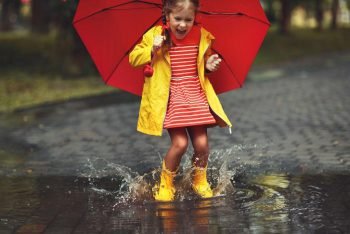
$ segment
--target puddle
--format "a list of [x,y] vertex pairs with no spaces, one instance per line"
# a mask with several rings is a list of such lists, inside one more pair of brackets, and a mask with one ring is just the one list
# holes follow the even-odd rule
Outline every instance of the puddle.
[[160,174],[157,167],[141,175],[127,167],[109,162],[102,159],[89,160],[78,177],[51,176],[11,176],[1,175],[0,180],[0,230],[5,233],[71,232],[75,233],[102,232],[152,233],[290,233],[346,233],[349,229],[348,218],[350,214],[350,174],[289,174],[278,172],[264,172],[251,169],[243,165],[232,165],[225,161],[220,164],[213,163],[208,172],[210,182],[219,196],[211,199],[200,199],[189,189],[190,173],[185,164],[176,179],[178,193],[175,202],[155,202],[152,198],[151,188]]

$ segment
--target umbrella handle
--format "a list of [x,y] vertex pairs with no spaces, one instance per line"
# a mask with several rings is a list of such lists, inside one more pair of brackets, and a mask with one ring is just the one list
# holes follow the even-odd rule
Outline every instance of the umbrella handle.
[[[144,76],[147,77],[151,77],[153,75],[154,71],[152,66],[153,62],[153,57],[151,61],[149,64],[145,65],[144,70],[143,68]],[[169,25],[167,24],[163,24],[162,27],[162,35],[165,35],[165,30],[169,30]]]
[[143,71],[145,77],[151,77],[153,75],[154,71],[152,66],[153,64],[153,58],[152,56],[151,62],[145,65]]
[[145,77],[150,77],[152,76],[154,71],[153,70],[153,66],[152,68],[151,64],[148,64],[144,66],[143,72]]

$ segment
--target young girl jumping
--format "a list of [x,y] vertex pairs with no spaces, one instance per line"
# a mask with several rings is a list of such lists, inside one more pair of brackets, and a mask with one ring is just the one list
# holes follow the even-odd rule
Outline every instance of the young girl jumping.
[[171,141],[171,145],[163,160],[160,181],[154,194],[154,198],[159,201],[174,201],[176,190],[173,182],[183,155],[187,149],[189,136],[195,153],[192,158],[193,169],[192,176],[192,188],[200,197],[207,198],[214,196],[212,190],[207,180],[207,166],[209,151],[207,131],[208,127],[218,125],[232,127],[231,123],[227,117],[206,73],[214,72],[219,68],[221,60],[217,54],[211,54],[210,46],[213,42],[214,38],[207,30],[194,24],[199,5],[199,0],[165,0],[163,3],[164,25],[154,27],[144,34],[141,42],[135,46],[129,56],[130,65],[137,67],[152,64],[153,70],[145,78],[137,127],[138,131],[147,134],[161,136],[163,128],[168,130]]

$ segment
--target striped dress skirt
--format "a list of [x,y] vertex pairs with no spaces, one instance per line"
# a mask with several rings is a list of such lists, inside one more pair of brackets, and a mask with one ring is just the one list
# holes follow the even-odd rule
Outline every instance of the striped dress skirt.
[[163,126],[165,129],[183,127],[187,127],[201,125],[211,125],[217,123],[210,111],[206,96],[200,84],[198,76],[197,67],[198,45],[178,45],[173,47],[169,51],[170,55],[172,75],[170,85],[170,93],[167,110]]

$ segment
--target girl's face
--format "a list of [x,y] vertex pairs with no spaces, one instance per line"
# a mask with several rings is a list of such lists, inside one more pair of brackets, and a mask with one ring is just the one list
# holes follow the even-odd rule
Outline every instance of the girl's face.
[[171,11],[167,17],[171,31],[175,36],[178,39],[182,39],[188,34],[192,27],[194,23],[195,17],[195,10],[192,4],[188,2],[184,2],[184,3],[175,8]]

